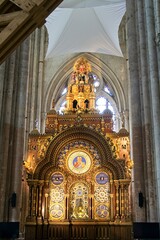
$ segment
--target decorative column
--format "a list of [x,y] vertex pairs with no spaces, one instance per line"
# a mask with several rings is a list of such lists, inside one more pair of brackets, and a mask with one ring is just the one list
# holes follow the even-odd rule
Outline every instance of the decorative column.
[[93,91],[90,93],[89,100],[89,105],[90,109],[95,109],[95,93]]
[[110,196],[110,218],[113,223],[114,220],[114,209],[113,196],[114,198],[113,189],[113,180],[110,180],[110,193],[111,191]]
[[37,203],[36,205],[37,193],[37,182],[33,182],[32,193],[32,212],[31,210],[32,220],[34,222],[36,222],[36,207]]
[[83,109],[84,109],[84,94],[80,92],[78,95],[78,100],[77,98],[78,102],[78,106]]
[[28,180],[29,192],[28,207],[28,215],[26,221],[29,222],[31,221],[32,209],[32,183],[29,181]]
[[49,195],[48,190],[49,186],[49,182],[47,181],[46,180],[44,187],[44,224],[48,224],[48,216],[49,218],[48,214],[49,206],[48,207]]
[[38,193],[39,196],[38,197],[39,202],[38,203],[38,212],[37,221],[38,223],[42,223],[42,196],[43,184],[43,180],[41,180],[40,182],[39,180],[38,186],[39,184],[38,188],[39,192],[38,190],[39,195]]
[[47,193],[45,193],[45,199],[44,212],[44,223],[46,224],[47,223],[48,225],[48,200],[49,194]]
[[121,195],[120,194],[121,199],[121,203],[120,207],[121,211],[121,215],[120,218],[121,216],[121,221],[124,221],[125,216],[124,213],[124,184],[121,179],[120,183],[120,187]]
[[103,117],[102,115],[101,122],[101,129],[103,133],[105,129],[105,122]]
[[69,93],[68,92],[66,97],[67,105],[67,110],[73,110],[73,94]]
[[119,181],[118,180],[114,180],[115,190],[115,211],[116,209],[115,214],[115,221],[119,221],[120,217],[119,212],[120,214],[119,201]]
[[132,220],[130,219],[129,206],[129,187],[130,181],[129,183],[125,183],[124,188],[124,213],[126,221]]
[[68,197],[69,197],[67,193],[66,195],[65,202],[65,219],[68,220],[68,199],[69,201]]

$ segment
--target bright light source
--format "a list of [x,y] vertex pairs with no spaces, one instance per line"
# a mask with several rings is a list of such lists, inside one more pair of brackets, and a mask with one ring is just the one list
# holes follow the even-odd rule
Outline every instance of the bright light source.
[[67,88],[66,88],[62,91],[62,95],[63,95],[67,92]]
[[95,87],[99,87],[100,84],[97,80],[94,84]]
[[104,91],[108,93],[109,95],[113,95],[112,94],[109,89],[108,87],[104,87]]
[[99,107],[100,105],[103,106],[101,105],[106,106],[107,101],[104,97],[100,97],[96,102],[96,103]]

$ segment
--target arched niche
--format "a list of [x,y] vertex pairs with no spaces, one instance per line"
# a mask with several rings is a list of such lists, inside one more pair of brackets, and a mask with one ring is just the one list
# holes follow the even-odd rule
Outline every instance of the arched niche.
[[101,166],[105,166],[113,172],[114,178],[115,179],[124,179],[125,177],[125,170],[121,164],[115,159],[114,154],[110,145],[109,138],[107,139],[99,133],[91,128],[89,128],[82,126],[78,126],[80,127],[75,127],[69,128],[65,130],[61,133],[56,136],[51,143],[48,149],[44,160],[39,163],[34,173],[33,178],[36,179],[43,179],[47,178],[48,172],[53,171],[51,170],[55,167],[61,166],[59,164],[59,157],[61,153],[62,149],[63,149],[67,146],[69,146],[78,141],[86,142],[89,145],[96,149],[96,150],[99,154],[100,162]]
[[113,72],[111,68],[99,58],[93,54],[89,53],[84,53],[86,54],[77,54],[79,55],[73,57],[68,61],[61,66],[51,80],[49,85],[48,86],[45,97],[44,96],[43,108],[45,113],[47,113],[51,108],[52,100],[54,99],[56,103],[62,99],[63,99],[65,95],[61,97],[61,94],[63,90],[66,85],[69,78],[73,70],[73,66],[75,61],[80,57],[84,57],[89,61],[92,66],[92,72],[94,72],[98,76],[104,79],[112,88],[114,92],[118,112],[121,112],[127,109],[128,109],[127,102],[127,97],[125,93],[124,94],[124,89],[120,80],[117,75]]

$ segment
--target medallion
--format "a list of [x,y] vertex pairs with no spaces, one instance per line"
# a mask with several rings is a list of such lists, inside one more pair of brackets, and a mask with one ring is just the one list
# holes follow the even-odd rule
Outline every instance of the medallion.
[[91,159],[89,155],[89,154],[84,151],[80,150],[81,151],[78,150],[74,151],[68,156],[67,162],[68,166],[68,167],[70,171],[77,174],[81,174],[85,173],[90,169],[91,165]]

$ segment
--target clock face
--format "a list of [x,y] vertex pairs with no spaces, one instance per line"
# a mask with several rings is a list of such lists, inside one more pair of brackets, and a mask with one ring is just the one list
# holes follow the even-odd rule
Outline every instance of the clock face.
[[62,174],[60,173],[55,173],[51,176],[51,180],[53,184],[58,185],[59,185],[63,182],[64,178]]
[[102,185],[107,183],[108,181],[109,183],[109,178],[107,174],[103,172],[99,173],[96,175],[96,181],[97,183]]
[[67,162],[68,166],[68,167],[73,173],[80,174],[86,173],[90,168],[91,166],[91,159],[90,157],[86,152],[77,150],[73,152],[68,156]]

